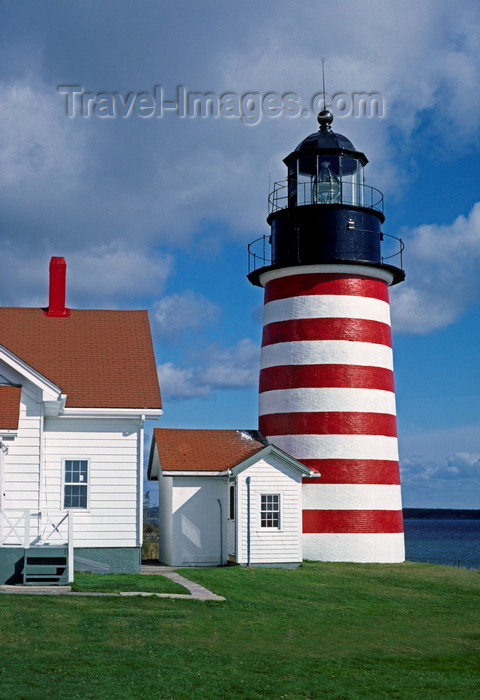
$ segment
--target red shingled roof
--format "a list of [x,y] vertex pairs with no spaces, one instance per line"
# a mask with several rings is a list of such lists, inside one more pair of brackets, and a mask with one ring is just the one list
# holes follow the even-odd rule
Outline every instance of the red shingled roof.
[[6,386],[0,385],[0,430],[17,430],[18,428],[20,405],[21,391],[21,387],[13,386]]
[[266,445],[258,431],[253,431],[202,429],[154,429],[154,441],[158,450],[162,471],[225,471],[236,466],[256,453],[264,449]]
[[46,316],[41,308],[0,308],[0,343],[44,376],[61,388],[62,392],[67,394],[66,407],[89,408],[128,408],[161,409],[161,400],[147,311],[73,310],[68,318]]

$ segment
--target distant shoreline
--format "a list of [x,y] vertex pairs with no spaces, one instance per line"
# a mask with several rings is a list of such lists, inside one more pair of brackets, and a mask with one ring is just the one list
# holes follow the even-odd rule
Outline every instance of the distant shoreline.
[[[480,509],[459,509],[437,508],[403,508],[403,513],[404,519],[440,519],[444,520],[451,519],[465,520],[470,519],[476,520],[480,519]],[[154,506],[145,511],[144,517],[148,520],[156,521],[159,516],[159,510],[158,506]]]
[[404,508],[403,513],[404,519],[457,519],[461,520],[472,519],[480,519],[480,509],[459,509],[437,508]]

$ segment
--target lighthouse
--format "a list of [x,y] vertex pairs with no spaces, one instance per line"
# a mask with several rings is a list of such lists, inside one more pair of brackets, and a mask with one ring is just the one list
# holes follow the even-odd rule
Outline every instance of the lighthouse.
[[304,558],[323,561],[404,562],[404,544],[397,437],[389,296],[389,287],[405,280],[402,264],[403,242],[381,231],[384,221],[382,192],[365,184],[364,170],[369,160],[344,136],[332,130],[333,115],[325,109],[318,116],[319,130],[305,138],[284,160],[288,179],[277,183],[269,197],[269,234],[249,245],[249,282],[264,288],[264,311],[259,388],[259,430],[268,440],[319,474],[312,479],[305,479],[302,488],[302,534]]

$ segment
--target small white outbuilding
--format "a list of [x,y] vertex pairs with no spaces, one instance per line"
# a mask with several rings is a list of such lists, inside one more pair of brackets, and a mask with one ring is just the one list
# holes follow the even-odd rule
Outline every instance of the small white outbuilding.
[[209,566],[229,563],[246,565],[288,567],[298,566],[302,560],[302,478],[314,475],[308,468],[275,446],[267,443],[257,431],[193,429],[155,429],[151,447],[148,476],[159,483],[159,560],[171,566]]

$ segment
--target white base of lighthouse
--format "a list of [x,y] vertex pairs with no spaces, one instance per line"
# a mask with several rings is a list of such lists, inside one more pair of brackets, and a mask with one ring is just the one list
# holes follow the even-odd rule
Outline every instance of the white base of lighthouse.
[[303,550],[303,558],[307,560],[342,562],[371,563],[399,563],[405,561],[404,533],[390,534],[362,534],[328,533],[326,534],[303,534],[302,538]]
[[264,272],[260,277],[265,295],[259,402],[259,429],[268,440],[318,472],[319,476],[303,485],[303,558],[325,561],[379,562],[402,562],[405,558],[399,469],[388,287],[394,277],[388,270],[366,265],[326,264],[285,268]]

